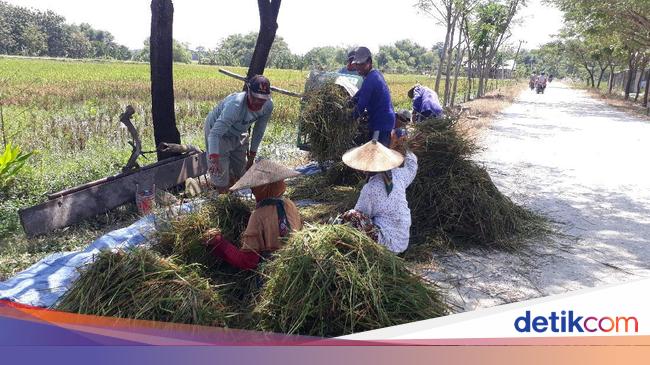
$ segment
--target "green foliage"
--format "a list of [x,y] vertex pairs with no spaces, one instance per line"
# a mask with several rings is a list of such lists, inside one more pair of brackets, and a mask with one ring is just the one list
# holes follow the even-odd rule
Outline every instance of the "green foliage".
[[404,73],[416,71],[431,71],[437,57],[432,50],[428,50],[424,47],[410,40],[400,40],[391,45],[380,46],[379,52],[376,58],[376,63],[379,68],[391,70],[400,73]]
[[[172,47],[172,54],[173,62],[182,63],[190,63],[192,60],[192,54],[188,48],[188,44],[180,42],[174,39]],[[150,40],[148,37],[144,42],[144,48],[140,51],[134,56],[134,60],[142,62],[150,62]]]
[[0,156],[0,191],[6,189],[13,178],[15,178],[18,173],[24,166],[27,160],[34,152],[25,153],[17,146],[13,146],[8,142],[4,151]]
[[[228,66],[248,67],[251,61],[257,39],[257,32],[253,32],[246,34],[233,34],[223,39],[214,50],[207,50],[203,47],[198,47],[195,54],[201,64]],[[292,54],[287,44],[282,37],[276,36],[267,60],[267,67],[271,68],[286,69],[299,69],[302,65],[302,57]]]
[[0,0],[0,53],[5,54],[28,56],[41,56],[79,58],[110,58],[122,60],[131,59],[131,53],[127,47],[115,43],[114,38],[109,32],[93,29],[89,24],[71,25],[65,23],[65,18],[51,11],[40,11],[12,5]]

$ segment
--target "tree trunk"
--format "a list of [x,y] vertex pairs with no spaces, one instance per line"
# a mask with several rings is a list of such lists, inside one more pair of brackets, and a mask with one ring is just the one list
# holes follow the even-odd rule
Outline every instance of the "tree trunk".
[[[154,131],[154,137],[156,146],[163,142],[181,144],[180,134],[176,126],[174,102],[173,77],[173,5],[171,0],[152,0],[151,5],[152,16],[150,44],[151,83],[152,101],[152,115]],[[174,155],[170,153],[157,152],[157,157],[159,161]]]
[[625,95],[624,99],[629,101],[629,96],[632,90],[632,86],[635,74],[636,74],[636,69],[635,64],[636,54],[631,54],[628,63],[629,68],[628,71],[629,74],[627,80],[625,87]]
[[589,77],[587,80],[587,85],[589,86],[590,84],[593,89],[595,86],[594,74],[593,69],[591,69],[585,64],[584,66],[588,73]]
[[600,67],[600,72],[596,88],[599,89],[600,89],[601,82],[605,71],[607,67],[604,68]]
[[648,105],[648,94],[650,91],[650,71],[648,71],[648,76],[646,76],[645,81],[645,95],[643,95],[643,106],[647,107],[650,114],[650,105]]
[[610,94],[611,95],[615,78],[615,66],[611,65],[610,66],[610,76],[608,84],[608,94]]
[[[452,25],[452,30],[450,39],[451,39],[449,46],[447,58],[447,62],[445,74],[445,80],[444,101],[445,106],[449,105],[449,102],[452,65],[452,58],[454,50],[454,40],[457,18],[455,15]],[[459,43],[460,46],[460,40]]]
[[638,99],[640,92],[641,87],[641,83],[644,77],[645,70],[647,65],[647,59],[644,58],[644,60],[640,67],[640,74],[638,83],[637,81],[636,90],[636,94],[634,100],[635,102],[639,100]]
[[248,70],[247,77],[249,79],[256,75],[260,75],[264,73],[270,50],[273,44],[278,26],[277,21],[281,0],[258,0],[258,5],[260,21],[260,28],[256,44]]
[[452,10],[451,6],[447,6],[447,29],[446,36],[442,52],[440,58],[437,73],[435,85],[435,90],[438,95],[440,94],[439,89],[443,66],[450,41],[451,27],[451,22]]
[[462,60],[465,54],[465,50],[463,47],[463,49],[460,53],[460,54],[457,58],[455,67],[453,85],[451,94],[450,105],[454,107],[457,91],[457,87],[460,70],[460,67],[462,63]]

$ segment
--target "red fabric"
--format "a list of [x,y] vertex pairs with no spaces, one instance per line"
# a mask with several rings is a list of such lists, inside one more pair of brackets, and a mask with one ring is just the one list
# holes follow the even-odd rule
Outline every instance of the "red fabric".
[[218,238],[216,237],[209,241],[209,244],[213,246],[211,253],[215,256],[222,259],[232,266],[242,270],[252,270],[258,267],[260,259],[259,253],[253,252],[246,252],[240,250],[230,242],[223,238]]

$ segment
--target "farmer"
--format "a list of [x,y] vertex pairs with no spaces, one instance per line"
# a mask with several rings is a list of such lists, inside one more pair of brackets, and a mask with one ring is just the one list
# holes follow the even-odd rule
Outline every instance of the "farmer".
[[395,132],[398,138],[402,138],[407,136],[407,125],[411,123],[413,116],[410,110],[403,109],[399,109],[395,114]]
[[260,262],[260,258],[282,247],[282,238],[287,237],[291,232],[302,229],[302,222],[298,210],[292,201],[282,196],[286,188],[285,179],[299,175],[300,174],[283,166],[268,160],[263,160],[254,164],[230,190],[233,191],[250,188],[256,200],[256,209],[252,212],[246,229],[241,237],[241,250],[221,235],[219,231],[214,229],[206,232],[207,245],[214,256],[222,259],[229,264],[241,270],[251,270],[256,268]]
[[382,74],[377,70],[373,68],[372,56],[370,50],[365,47],[358,47],[355,51],[354,57],[352,63],[355,65],[359,75],[364,77],[364,81],[361,87],[351,100],[355,105],[353,116],[355,118],[360,118],[367,110],[369,132],[368,141],[372,138],[374,132],[379,131],[379,136],[378,141],[387,147],[390,145],[390,136],[395,124],[395,115],[392,104],[390,93],[387,85]]
[[[215,186],[220,193],[226,193],[233,182],[240,178],[253,163],[273,110],[273,102],[271,98],[270,82],[265,76],[257,75],[249,80],[246,85],[246,91],[231,94],[224,99],[210,112],[205,121],[204,129],[208,156],[208,165],[211,183]],[[249,145],[250,128],[254,124],[251,140]]]
[[[367,182],[362,189],[354,210],[346,212],[342,217],[343,222],[349,223],[365,232],[373,239],[393,252],[398,253],[404,252],[408,246],[410,236],[411,216],[406,197],[406,190],[415,178],[417,170],[417,157],[410,151],[405,151],[405,156],[393,149],[389,149],[373,141],[347,152],[343,157],[344,163],[352,168],[366,172],[368,176]],[[402,141],[392,132],[391,139],[391,147],[396,148]]]
[[410,89],[407,94],[410,99],[412,99],[413,114],[414,122],[418,123],[430,118],[437,118],[441,116],[443,110],[440,104],[438,96],[436,92],[429,88],[421,85],[416,85]]
[[351,50],[347,55],[347,62],[346,66],[339,70],[338,73],[343,74],[348,74],[358,76],[359,74],[356,68],[356,66],[353,62],[355,53],[355,50]]

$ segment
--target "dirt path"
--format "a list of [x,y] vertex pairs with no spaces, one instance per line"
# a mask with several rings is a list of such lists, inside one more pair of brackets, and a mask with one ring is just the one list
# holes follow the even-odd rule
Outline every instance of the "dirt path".
[[461,251],[437,257],[438,269],[427,274],[447,289],[451,300],[462,310],[469,310],[612,283],[616,283],[650,276],[650,167],[647,162],[650,157],[650,123],[618,111],[597,100],[589,98],[586,93],[555,82],[549,85],[544,96],[527,91],[492,124],[481,143],[488,148],[478,158],[487,168],[498,187],[515,201],[542,212],[552,220],[560,222],[559,229],[563,235],[548,242],[530,242],[527,248],[516,254],[474,249]]

